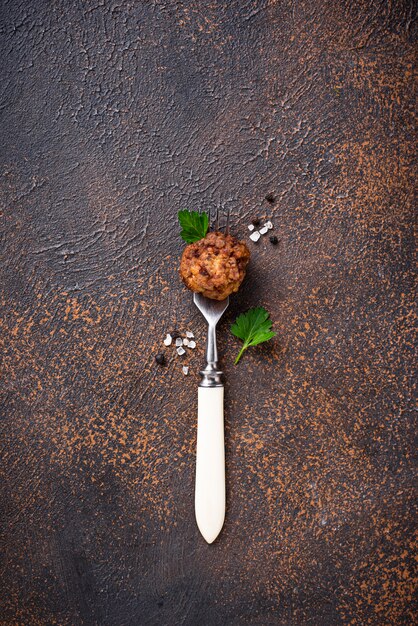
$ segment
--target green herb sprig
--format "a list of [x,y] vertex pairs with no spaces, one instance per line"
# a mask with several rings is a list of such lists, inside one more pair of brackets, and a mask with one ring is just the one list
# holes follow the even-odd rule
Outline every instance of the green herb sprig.
[[262,307],[257,307],[251,309],[237,317],[231,328],[232,334],[243,341],[243,345],[238,355],[235,360],[235,365],[238,363],[243,354],[250,346],[254,346],[267,341],[276,335],[272,328],[272,323],[268,311]]
[[201,213],[194,211],[182,210],[184,211],[179,211],[178,216],[179,222],[182,229],[180,234],[184,241],[188,243],[193,243],[202,239],[206,236],[208,230],[209,220],[207,213]]

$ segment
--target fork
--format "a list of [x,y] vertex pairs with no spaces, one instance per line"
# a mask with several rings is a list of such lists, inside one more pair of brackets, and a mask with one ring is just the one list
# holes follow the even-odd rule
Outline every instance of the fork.
[[[193,301],[208,323],[208,331],[206,353],[206,367],[200,372],[202,379],[198,388],[198,411],[195,490],[195,513],[197,525],[203,537],[209,544],[213,542],[221,531],[224,522],[226,497],[225,492],[225,456],[224,433],[224,388],[222,380],[222,373],[218,368],[218,359],[216,339],[216,326],[229,304],[229,297],[222,301],[212,300],[199,293],[194,293]],[[215,229],[219,230],[219,210],[216,210]],[[229,234],[229,211],[227,212],[226,234]]]

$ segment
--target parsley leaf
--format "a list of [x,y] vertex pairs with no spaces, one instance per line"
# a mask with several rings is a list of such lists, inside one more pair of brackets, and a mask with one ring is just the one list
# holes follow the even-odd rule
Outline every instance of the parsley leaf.
[[272,323],[268,311],[262,307],[257,307],[249,310],[245,313],[239,315],[231,327],[231,331],[233,335],[239,338],[243,341],[243,345],[234,363],[237,364],[243,354],[248,347],[257,345],[267,341],[276,335],[272,328]]
[[180,234],[184,241],[188,243],[193,243],[202,239],[206,236],[208,229],[209,221],[207,213],[201,213],[194,211],[182,210],[184,211],[179,211],[178,216],[179,222],[182,229]]

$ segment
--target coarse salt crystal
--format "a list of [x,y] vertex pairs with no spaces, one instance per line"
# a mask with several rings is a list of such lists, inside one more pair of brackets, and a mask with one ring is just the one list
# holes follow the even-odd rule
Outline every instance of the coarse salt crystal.
[[186,337],[189,338],[194,338],[194,336],[193,332],[189,331],[186,331]]
[[189,348],[194,349],[196,346],[196,342],[194,341],[189,341],[188,346]]
[[269,230],[273,229],[273,225],[271,221],[267,221],[264,226],[268,228]]
[[249,231],[253,231],[255,227],[253,224],[249,224],[251,225],[248,225],[248,229]]
[[265,235],[268,231],[268,227],[266,225],[262,227],[259,232],[260,232],[261,235]]
[[185,354],[186,351],[185,351],[183,347],[178,347],[177,350],[178,355],[180,355],[180,356],[184,354]]
[[184,338],[183,341],[183,345],[187,346],[189,342],[189,339],[188,338]]
[[183,366],[182,369],[184,375],[188,375],[189,367],[187,366]]
[[177,347],[179,347],[183,345],[183,341],[182,338],[177,338],[175,341],[176,348]]
[[250,239],[255,242],[257,242],[260,238],[260,232],[256,231],[250,235]]
[[166,338],[164,339],[163,343],[167,346],[171,345],[172,341],[172,338],[170,334],[167,334]]

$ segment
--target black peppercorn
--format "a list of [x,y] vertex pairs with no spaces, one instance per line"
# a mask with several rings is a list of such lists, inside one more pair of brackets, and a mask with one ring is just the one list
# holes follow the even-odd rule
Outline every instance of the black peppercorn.
[[174,340],[181,337],[181,334],[176,330],[174,330],[174,331],[170,333],[173,340]]
[[260,225],[261,221],[259,218],[256,218],[252,219],[252,224],[256,227],[258,227]]
[[275,199],[275,196],[271,193],[267,193],[265,197],[266,201],[270,203],[274,203]]
[[278,240],[277,236],[273,235],[269,237],[270,241],[273,245],[277,245],[278,244]]
[[164,365],[165,361],[165,357],[163,353],[160,353],[155,356],[155,361],[160,365]]

